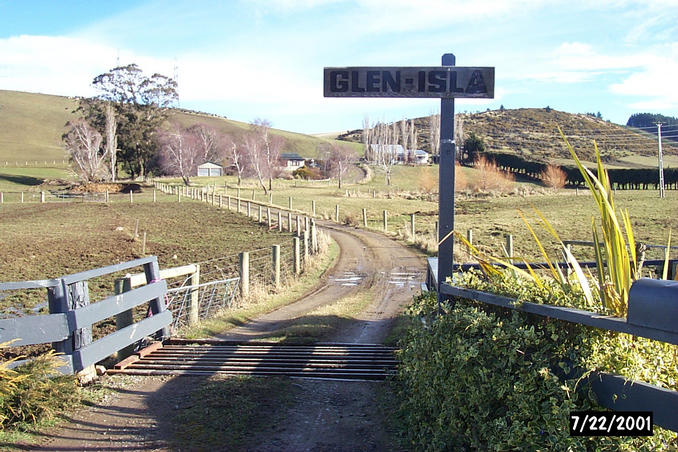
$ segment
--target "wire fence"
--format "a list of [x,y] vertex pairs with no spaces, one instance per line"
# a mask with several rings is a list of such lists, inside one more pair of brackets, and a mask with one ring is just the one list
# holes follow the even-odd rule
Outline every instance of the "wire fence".
[[[171,328],[173,333],[192,322],[191,316],[195,316],[195,320],[209,318],[222,309],[235,307],[236,298],[240,277],[226,279],[211,281],[195,285],[187,284],[191,278],[186,278],[181,286],[168,289],[167,294],[167,301],[168,309],[172,311],[173,321]],[[192,306],[196,306],[196,309],[192,311]]]

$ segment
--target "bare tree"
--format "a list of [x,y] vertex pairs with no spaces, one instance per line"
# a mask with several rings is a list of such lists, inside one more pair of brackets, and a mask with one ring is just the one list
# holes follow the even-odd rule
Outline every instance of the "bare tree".
[[188,129],[195,137],[197,140],[197,144],[199,147],[199,151],[200,157],[203,162],[210,162],[217,163],[222,157],[220,154],[220,145],[219,141],[221,137],[217,130],[207,124],[201,123],[192,126]]
[[191,176],[196,173],[197,168],[201,155],[201,151],[199,141],[194,133],[188,130],[175,125],[169,130],[162,130],[157,132],[157,138],[159,150],[159,161],[161,169],[167,174],[176,175],[181,177],[185,185],[189,185]]
[[431,114],[429,117],[429,136],[431,151],[431,155],[439,155],[440,147],[440,114]]
[[88,124],[84,119],[81,118],[73,121],[69,121],[66,125],[70,129],[61,137],[64,143],[66,148],[70,154],[72,160],[77,166],[81,177],[84,181],[89,182],[101,180],[104,172],[105,153],[101,152],[102,137],[97,130]]
[[338,188],[341,189],[344,175],[346,174],[352,164],[357,161],[358,156],[355,150],[348,145],[338,144],[332,144],[327,156],[325,159],[328,164],[329,174],[338,178]]
[[261,148],[261,158],[262,176],[268,178],[268,191],[272,190],[272,181],[276,174],[279,167],[280,153],[284,145],[284,139],[278,135],[272,135],[270,132],[271,126],[271,122],[265,119],[256,118],[252,125],[255,132],[259,137]]
[[225,160],[236,169],[238,181],[238,185],[241,185],[243,176],[247,167],[246,150],[244,144],[234,137],[230,135],[224,135],[221,141],[225,155]]
[[107,101],[105,109],[105,124],[106,146],[106,153],[109,157],[110,175],[111,181],[115,182],[117,178],[117,124],[113,107],[111,103]]
[[416,152],[418,145],[418,134],[414,120],[411,120],[409,127],[409,143],[411,147],[413,160],[417,161],[416,160]]
[[461,161],[463,156],[464,148],[463,150],[464,141],[463,122],[463,118],[459,115],[455,115],[454,122],[454,137],[457,149],[456,159]]
[[370,162],[371,158],[372,153],[370,148],[372,141],[372,137],[371,135],[372,131],[369,116],[365,115],[363,119],[362,127],[362,140],[365,147],[365,159]]
[[242,143],[246,158],[254,175],[256,176],[266,195],[269,192],[264,180],[266,178],[265,167],[264,147],[261,136],[256,130],[251,129],[243,135]]

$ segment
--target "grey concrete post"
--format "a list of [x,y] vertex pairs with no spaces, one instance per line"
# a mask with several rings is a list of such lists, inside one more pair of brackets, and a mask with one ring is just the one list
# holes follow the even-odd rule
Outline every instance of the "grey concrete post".
[[295,275],[299,275],[301,272],[301,266],[300,245],[300,241],[299,237],[293,237],[293,247],[294,265],[294,269]]
[[274,286],[277,289],[280,285],[280,245],[272,245],[272,267],[273,273],[272,278]]
[[241,252],[239,256],[239,262],[240,266],[239,270],[240,276],[240,294],[242,298],[246,298],[249,294],[249,252]]

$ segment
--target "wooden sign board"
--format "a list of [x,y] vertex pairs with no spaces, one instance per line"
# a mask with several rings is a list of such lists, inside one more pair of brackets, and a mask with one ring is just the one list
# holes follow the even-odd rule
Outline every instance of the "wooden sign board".
[[364,67],[324,68],[324,97],[361,97],[452,98],[494,98],[494,82],[495,76],[493,67],[468,67],[444,66],[442,67]]

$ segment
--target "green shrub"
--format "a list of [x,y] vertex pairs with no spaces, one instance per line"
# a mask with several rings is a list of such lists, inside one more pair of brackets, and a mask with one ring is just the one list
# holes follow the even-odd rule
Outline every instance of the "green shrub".
[[675,448],[675,435],[655,427],[655,436],[650,438],[620,438],[606,437],[592,438],[570,437],[568,416],[570,411],[596,408],[588,392],[571,372],[594,347],[590,346],[606,336],[602,331],[459,299],[442,317],[435,317],[435,295],[421,296],[410,309],[413,325],[401,343],[401,365],[397,382],[404,436],[415,450],[655,450],[667,447],[670,440]]
[[80,394],[77,378],[71,375],[57,375],[56,370],[61,364],[57,359],[53,351],[50,352],[12,370],[5,365],[0,366],[0,426],[3,430],[8,427],[16,427],[20,428],[28,424],[34,424],[42,420],[51,418],[63,409],[76,403],[80,400]]

